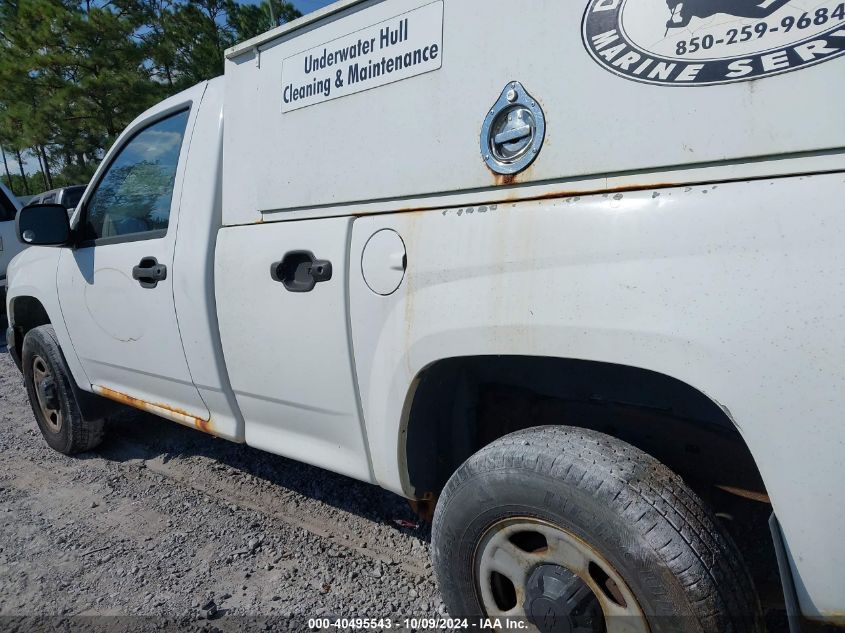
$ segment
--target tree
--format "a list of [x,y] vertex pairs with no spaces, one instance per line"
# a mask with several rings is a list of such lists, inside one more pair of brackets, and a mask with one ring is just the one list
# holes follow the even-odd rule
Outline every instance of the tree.
[[183,85],[191,85],[221,75],[223,71],[224,50],[234,43],[234,36],[225,21],[227,7],[225,0],[194,0],[193,2],[175,5],[170,17],[172,24],[172,40],[176,47],[175,70]]
[[158,101],[189,86],[222,74],[225,48],[300,15],[290,3],[279,0],[264,0],[260,6],[241,5],[233,0],[0,0],[0,144],[12,153],[30,152],[39,158],[44,186],[87,180],[116,136],[134,117]]
[[6,143],[18,148],[32,148],[41,163],[46,187],[52,184],[52,171],[73,164],[90,175],[96,160],[121,130],[137,113],[165,95],[166,91],[150,80],[140,47],[131,37],[138,25],[121,12],[83,2],[51,0],[10,0],[0,5],[0,39],[4,44],[0,63],[0,84],[5,89],[0,97],[0,133]]
[[290,3],[282,0],[263,0],[260,5],[241,5],[233,1],[229,0],[229,9],[230,23],[235,32],[237,41],[243,41],[301,17],[301,13]]
[[147,18],[152,36],[146,38],[150,47],[148,53],[149,59],[154,61],[159,73],[167,78],[168,83],[180,89],[223,74],[224,51],[237,43],[301,16],[300,12],[291,4],[282,0],[263,0],[261,5],[242,5],[232,0],[194,0],[190,2],[171,0],[164,5],[164,0],[142,0],[142,4],[148,5]]

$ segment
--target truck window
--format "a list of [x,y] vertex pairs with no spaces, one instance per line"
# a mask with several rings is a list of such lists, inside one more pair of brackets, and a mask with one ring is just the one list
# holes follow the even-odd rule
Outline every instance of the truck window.
[[4,193],[0,189],[0,222],[4,222],[14,220],[16,215],[16,210],[14,206]]
[[168,227],[175,176],[189,111],[183,111],[152,124],[134,136],[117,154],[100,180],[87,206],[84,233],[84,241],[106,239],[110,242],[123,240],[114,238],[137,239],[151,239],[165,236]]

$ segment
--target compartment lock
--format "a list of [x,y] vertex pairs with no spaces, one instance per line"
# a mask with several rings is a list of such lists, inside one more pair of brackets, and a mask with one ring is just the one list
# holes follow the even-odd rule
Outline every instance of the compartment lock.
[[506,86],[499,98],[486,116],[481,133],[481,152],[486,164],[495,174],[510,175],[519,173],[532,164],[539,154],[544,142],[546,126],[543,110],[537,102],[525,89],[520,82],[513,81]]

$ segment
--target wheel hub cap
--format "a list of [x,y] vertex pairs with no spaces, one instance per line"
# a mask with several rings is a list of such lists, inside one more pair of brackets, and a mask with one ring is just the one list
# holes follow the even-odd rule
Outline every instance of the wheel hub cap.
[[623,578],[597,548],[564,528],[533,517],[516,517],[503,519],[489,527],[477,545],[474,561],[477,594],[488,617],[524,618],[528,626],[525,630],[543,633],[649,633],[650,628],[634,594]]
[[57,409],[58,407],[57,395],[56,391],[55,384],[51,377],[46,377],[39,384],[40,395],[43,399],[45,406],[51,409]]
[[543,633],[591,633],[601,630],[602,615],[599,603],[587,585],[577,576],[560,565],[544,564],[536,568],[529,577],[526,586],[524,609],[528,620]]
[[63,422],[57,387],[49,366],[40,356],[35,356],[32,363],[33,381],[37,402],[43,416],[48,429],[53,433],[57,433],[61,430]]

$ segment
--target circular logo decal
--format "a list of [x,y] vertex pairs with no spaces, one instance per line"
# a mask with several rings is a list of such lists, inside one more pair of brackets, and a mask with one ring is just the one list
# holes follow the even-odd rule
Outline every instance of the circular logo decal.
[[755,79],[796,70],[833,59],[845,54],[845,0],[590,0],[583,20],[582,33],[585,46],[595,60],[610,71],[629,79],[646,83],[678,86],[722,84]]

